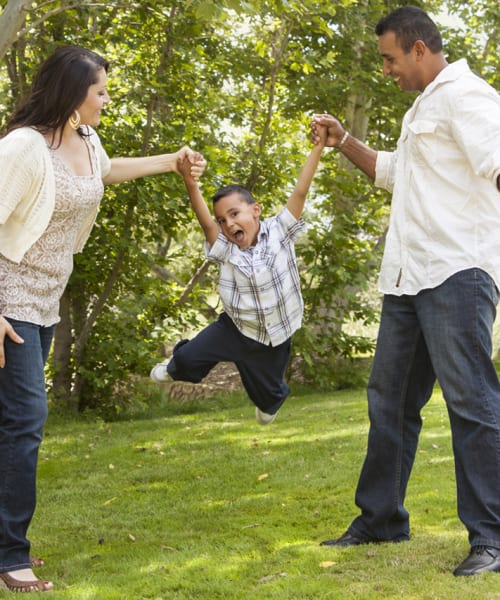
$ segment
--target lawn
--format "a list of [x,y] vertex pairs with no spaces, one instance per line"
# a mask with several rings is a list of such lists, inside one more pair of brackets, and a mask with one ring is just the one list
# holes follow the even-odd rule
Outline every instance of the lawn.
[[150,415],[128,421],[109,423],[59,417],[51,412],[40,456],[38,508],[30,532],[33,554],[44,558],[47,564],[36,573],[54,582],[53,600],[182,600],[248,599],[277,600],[308,599],[500,599],[500,574],[491,574],[469,578],[455,578],[450,572],[468,554],[467,534],[456,516],[454,475],[448,421],[439,390],[424,411],[424,425],[417,460],[408,491],[407,507],[412,515],[412,541],[401,544],[368,545],[344,550],[318,546],[321,540],[342,534],[356,513],[353,495],[366,444],[367,418],[364,390],[320,394],[304,390],[291,395],[274,424],[263,428],[255,423],[251,403],[240,393],[208,401],[182,404],[166,401]]

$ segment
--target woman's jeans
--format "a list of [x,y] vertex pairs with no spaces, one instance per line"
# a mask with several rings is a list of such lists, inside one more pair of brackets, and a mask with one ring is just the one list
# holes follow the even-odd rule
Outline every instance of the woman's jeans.
[[370,426],[367,453],[356,491],[356,502],[362,513],[354,520],[349,529],[352,533],[380,540],[402,540],[410,538],[409,516],[404,506],[407,484],[414,461],[422,422],[419,413],[430,397],[436,377],[441,386],[450,418],[455,465],[459,517],[467,528],[471,546],[486,545],[500,548],[500,385],[492,359],[492,331],[499,294],[491,278],[481,269],[468,269],[452,276],[437,288],[424,290],[414,296],[385,295],[376,352],[368,388]]
[[4,343],[6,363],[4,368],[0,370],[0,573],[30,567],[29,551],[30,544],[26,536],[36,505],[36,477],[38,452],[47,415],[47,406],[44,375],[44,365],[48,355],[55,327],[41,327],[30,323],[8,319],[16,331],[24,340],[23,344],[14,343],[7,336]]

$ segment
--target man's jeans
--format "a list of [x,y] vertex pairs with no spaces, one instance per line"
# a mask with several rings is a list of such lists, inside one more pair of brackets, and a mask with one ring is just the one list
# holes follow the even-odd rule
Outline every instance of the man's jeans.
[[47,415],[47,407],[44,376],[44,365],[48,355],[53,335],[54,327],[41,327],[30,323],[8,319],[16,331],[24,340],[24,344],[16,344],[6,337],[4,345],[5,349],[6,363],[4,368],[0,370],[0,573],[30,567],[29,552],[30,545],[26,535],[36,506],[36,477],[38,452]]
[[356,491],[356,502],[362,512],[349,527],[350,532],[382,540],[409,539],[409,516],[404,506],[407,484],[413,464],[422,423],[419,413],[430,397],[436,377],[441,386],[449,414],[454,452],[459,516],[468,530],[470,544],[500,547],[500,385],[491,357],[491,336],[499,294],[491,278],[481,269],[468,269],[452,276],[437,288],[425,290],[414,296],[385,296],[376,351],[368,388],[370,426],[367,453]]

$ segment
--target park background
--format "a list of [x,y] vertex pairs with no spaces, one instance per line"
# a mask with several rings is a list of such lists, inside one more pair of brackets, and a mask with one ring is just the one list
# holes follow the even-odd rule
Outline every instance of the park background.
[[[149,367],[167,354],[175,341],[200,329],[221,310],[216,292],[217,267],[204,261],[203,240],[189,207],[181,177],[169,174],[106,188],[97,224],[83,253],[75,257],[75,270],[61,303],[61,319],[47,370],[50,409],[49,434],[43,445],[48,456],[62,458],[52,447],[66,444],[66,456],[78,456],[81,438],[117,427],[128,428],[116,442],[142,446],[135,438],[148,421],[183,448],[176,426],[190,429],[194,420],[202,435],[232,421],[251,448],[255,436],[264,434],[270,445],[294,431],[285,445],[292,464],[307,452],[308,472],[324,472],[309,442],[320,440],[326,423],[351,446],[349,458],[337,467],[350,473],[342,506],[350,506],[366,434],[366,408],[363,391],[373,349],[380,301],[376,284],[391,200],[333,150],[326,150],[306,204],[307,235],[297,244],[305,304],[304,326],[294,337],[289,377],[293,401],[280,434],[276,423],[266,434],[256,433],[247,401],[230,366],[201,386],[156,387],[148,381]],[[397,141],[402,117],[415,95],[401,92],[392,80],[383,78],[374,27],[378,19],[403,3],[390,0],[295,0],[78,1],[0,0],[0,125],[26,94],[39,63],[59,45],[78,44],[94,49],[110,61],[109,90],[112,102],[104,112],[98,132],[110,156],[139,155],[174,151],[186,143],[203,153],[209,163],[201,183],[206,198],[227,183],[242,183],[262,203],[265,217],[274,214],[285,203],[309,149],[309,121],[316,111],[335,114],[352,134],[379,149],[391,150]],[[466,56],[472,69],[498,89],[500,22],[497,0],[411,2],[432,13],[442,30],[449,62]],[[50,490],[72,477],[70,488],[82,499],[93,469],[79,479],[77,462],[67,473],[60,463],[54,469],[42,464],[40,484]],[[368,591],[318,592],[309,597],[401,597],[390,586],[385,594],[367,579]],[[220,474],[227,468],[227,487],[242,467],[217,454],[221,444],[232,443],[215,435],[211,455]],[[442,471],[432,478],[450,480],[447,502],[454,518],[451,450],[448,441],[436,446],[443,454]],[[93,591],[84,585],[63,598],[141,598],[135,593]],[[143,598],[233,597],[227,589],[205,595],[182,590],[180,583],[176,592],[143,594]],[[429,419],[447,440],[445,410],[438,389],[435,420]],[[56,512],[40,523],[40,536],[50,540],[62,498],[55,497]],[[321,478],[317,487],[309,480],[308,502],[326,503],[327,490]],[[287,462],[279,466],[290,488],[295,487],[294,470]],[[261,597],[308,598],[295,584],[281,595]],[[178,477],[202,470],[186,458]],[[404,597],[445,598],[430,591],[405,592]],[[286,578],[262,576],[266,584],[286,586]],[[498,598],[497,587],[486,584],[483,597]],[[63,500],[76,511],[82,510],[73,497]],[[449,592],[465,598],[468,592],[462,587]],[[302,428],[304,439],[295,444],[294,435]],[[495,353],[500,347],[497,327]],[[157,440],[150,446],[160,452]]]
[[[203,153],[209,163],[202,184],[206,198],[226,183],[243,183],[262,204],[265,217],[274,214],[286,201],[310,147],[308,132],[312,114],[327,111],[339,117],[349,132],[379,149],[393,149],[398,136],[401,120],[415,95],[401,92],[390,78],[383,79],[374,28],[378,19],[402,2],[376,0],[211,1],[206,0],[126,2],[3,0],[0,5],[0,124],[25,95],[39,62],[61,44],[80,44],[93,49],[110,60],[109,91],[112,102],[105,110],[98,131],[110,156],[139,155],[175,150],[186,143]],[[77,411],[96,410],[105,418],[112,418],[147,400],[140,377],[181,337],[189,337],[220,311],[216,289],[217,267],[204,261],[203,243],[180,177],[165,175],[107,188],[96,227],[83,254],[76,256],[75,271],[61,302],[61,316],[48,373],[51,401]],[[358,361],[372,352],[379,306],[376,281],[389,210],[389,197],[333,150],[326,150],[307,202],[305,214],[310,229],[298,246],[305,304],[304,326],[294,337],[290,379],[312,384],[318,389],[340,389],[361,383]],[[472,69],[498,88],[499,12],[495,0],[437,1],[419,3],[436,17],[442,29],[449,61],[467,56]]]

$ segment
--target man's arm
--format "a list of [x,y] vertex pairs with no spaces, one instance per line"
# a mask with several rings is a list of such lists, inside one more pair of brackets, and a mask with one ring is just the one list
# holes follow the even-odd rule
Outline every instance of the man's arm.
[[287,203],[287,208],[297,220],[301,217],[305,204],[305,200],[318,165],[320,160],[321,154],[324,148],[326,139],[326,128],[318,124],[317,131],[317,139],[307,158],[298,178],[296,185]]
[[178,171],[183,177],[184,181],[191,203],[194,212],[203,230],[206,239],[210,245],[214,244],[218,236],[220,229],[213,218],[207,205],[202,195],[197,181],[191,173],[191,167],[192,165],[187,157],[178,160]]
[[375,169],[376,165],[377,151],[372,149],[362,142],[345,131],[339,121],[330,115],[322,114],[314,116],[311,126],[312,130],[312,141],[317,140],[316,126],[325,125],[328,129],[327,137],[325,145],[329,147],[335,147],[340,151],[357,167],[373,180],[375,180],[376,173]]

